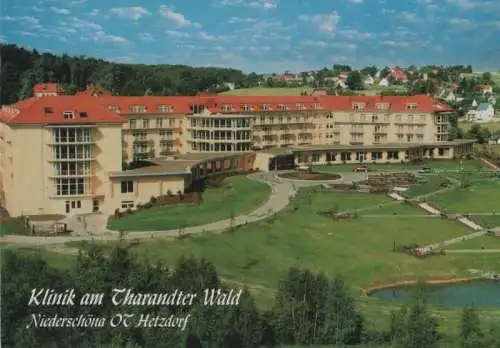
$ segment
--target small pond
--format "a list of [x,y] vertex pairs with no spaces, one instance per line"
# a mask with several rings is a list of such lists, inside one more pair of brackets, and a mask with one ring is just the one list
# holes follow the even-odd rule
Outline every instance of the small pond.
[[[496,308],[500,308],[500,281],[474,281],[472,282],[429,286],[429,302],[433,304],[452,307],[462,307],[469,304],[474,304],[475,307]],[[399,288],[395,288],[376,290],[370,293],[370,296],[387,301],[405,301],[410,299],[412,295],[412,287],[404,287]]]

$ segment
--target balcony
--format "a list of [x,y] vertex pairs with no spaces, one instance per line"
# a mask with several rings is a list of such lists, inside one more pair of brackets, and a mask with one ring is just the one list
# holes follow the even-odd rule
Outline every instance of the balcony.
[[54,178],[65,177],[87,177],[91,176],[91,174],[90,170],[69,170],[67,171],[60,171],[50,175],[48,176]]
[[160,139],[160,143],[171,143],[175,140],[174,139],[173,137],[165,137]]
[[147,138],[134,138],[133,141],[134,144],[147,144],[150,140]]
[[350,145],[362,145],[365,143],[361,140],[351,140],[350,143]]
[[176,152],[172,150],[161,150],[160,152],[160,156],[170,156],[176,154]]

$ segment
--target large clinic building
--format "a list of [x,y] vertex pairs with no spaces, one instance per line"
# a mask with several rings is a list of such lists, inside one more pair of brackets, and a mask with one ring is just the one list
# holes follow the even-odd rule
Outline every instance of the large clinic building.
[[[213,95],[162,97],[151,96],[137,97],[112,96],[91,86],[86,92],[66,97],[56,84],[42,84],[35,87],[33,97],[2,107],[0,114],[0,203],[11,215],[62,214],[100,212],[109,214],[117,209],[127,209],[146,202],[153,196],[182,192],[194,181],[218,172],[254,169],[265,170],[285,169],[295,165],[358,163],[393,163],[423,158],[449,159],[473,152],[473,140],[448,141],[448,133],[450,108],[427,96],[235,96]],[[150,166],[122,171],[123,163],[144,160],[151,162]]]

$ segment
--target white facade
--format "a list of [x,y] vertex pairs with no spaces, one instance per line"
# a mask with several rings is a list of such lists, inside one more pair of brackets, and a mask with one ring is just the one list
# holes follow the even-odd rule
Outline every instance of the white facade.
[[381,80],[378,84],[378,86],[383,87],[388,87],[390,85],[389,81],[385,78]]

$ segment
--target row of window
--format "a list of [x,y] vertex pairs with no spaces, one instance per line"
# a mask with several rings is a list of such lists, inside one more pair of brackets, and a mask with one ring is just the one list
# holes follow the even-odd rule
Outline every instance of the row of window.
[[53,159],[62,160],[90,160],[92,152],[92,145],[58,145],[53,147]]
[[[183,121],[181,120],[159,118],[159,117],[155,119],[155,124],[156,128],[160,128],[169,127],[173,128],[176,127],[182,127]],[[146,119],[138,120],[143,122],[139,125],[143,127],[138,127],[138,123],[136,119],[130,119],[129,122],[129,126],[131,129],[142,128],[150,128],[151,122],[150,124],[150,119]]]
[[52,130],[52,137],[54,143],[73,143],[92,142],[92,128],[56,128]]
[[[156,111],[159,112],[165,113],[169,112],[173,112],[174,110],[173,106],[165,104],[161,104],[156,106]],[[130,111],[140,113],[148,112],[148,110],[147,106],[143,105],[132,105],[130,109]],[[108,105],[108,111],[116,113],[120,112],[119,106],[111,104],[113,105]]]

